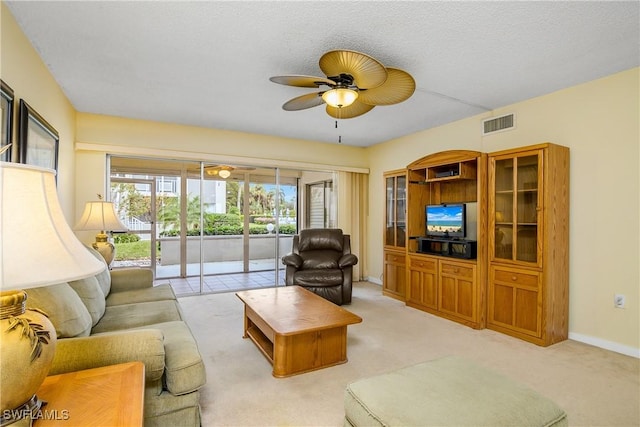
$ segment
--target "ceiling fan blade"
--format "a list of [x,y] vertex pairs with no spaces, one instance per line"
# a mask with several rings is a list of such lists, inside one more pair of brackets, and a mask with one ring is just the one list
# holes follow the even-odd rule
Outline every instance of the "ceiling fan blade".
[[337,83],[333,81],[324,77],[309,76],[303,75],[287,75],[285,76],[274,76],[270,78],[270,81],[280,84],[299,87],[304,87],[315,88],[325,85],[333,87]]
[[387,68],[388,76],[387,80],[382,85],[375,88],[359,91],[358,96],[358,101],[371,105],[390,105],[402,102],[409,98],[414,93],[416,85],[412,76],[405,71],[393,68]]
[[387,78],[387,72],[384,66],[377,60],[365,54],[359,52],[347,50],[336,50],[325,53],[320,59],[319,64],[322,71],[328,76],[337,76],[343,73],[350,74],[354,79],[354,83],[360,88],[364,88],[368,89],[377,87],[383,84]]
[[357,117],[361,115],[366,113],[374,108],[374,106],[359,102],[357,99],[354,103],[346,107],[339,108],[328,105],[326,106],[326,110],[327,114],[334,118],[339,119],[347,119]]
[[296,111],[311,108],[325,103],[321,96],[322,92],[317,93],[313,93],[300,96],[292,99],[283,104],[282,108],[287,111]]

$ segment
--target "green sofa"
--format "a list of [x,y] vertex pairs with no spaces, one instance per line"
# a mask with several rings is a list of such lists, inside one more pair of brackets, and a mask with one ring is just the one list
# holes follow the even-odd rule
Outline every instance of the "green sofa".
[[[200,426],[199,390],[206,382],[205,368],[194,337],[183,318],[179,304],[169,284],[153,286],[153,274],[151,270],[142,268],[132,268],[109,270],[105,263],[105,269],[95,276],[80,280],[28,290],[27,307],[39,309],[47,313],[56,330],[58,340],[51,375],[133,361],[142,361],[145,366],[145,391],[144,420],[145,426]],[[88,248],[98,259],[102,260],[100,254],[92,248]]]

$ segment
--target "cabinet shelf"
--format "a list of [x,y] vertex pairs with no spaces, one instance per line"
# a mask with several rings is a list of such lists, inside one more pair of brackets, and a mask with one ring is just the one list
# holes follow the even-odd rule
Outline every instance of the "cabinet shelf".
[[426,183],[433,182],[456,180],[477,180],[477,170],[475,160],[473,161],[465,161],[431,166],[426,168]]

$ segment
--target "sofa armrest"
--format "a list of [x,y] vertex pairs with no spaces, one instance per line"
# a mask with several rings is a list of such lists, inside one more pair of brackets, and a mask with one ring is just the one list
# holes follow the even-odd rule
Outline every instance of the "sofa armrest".
[[111,292],[119,292],[152,287],[154,278],[153,271],[147,268],[124,268],[122,269],[116,269],[111,271]]
[[342,255],[338,262],[338,265],[342,268],[355,265],[358,263],[358,258],[353,254],[345,254],[347,255]]
[[303,261],[299,254],[292,253],[285,255],[282,259],[282,263],[287,266],[295,267],[295,269],[299,269],[302,265]]
[[161,330],[149,329],[135,330],[100,334],[84,337],[58,339],[53,362],[49,375],[52,375],[134,361],[142,361],[145,366],[145,381],[157,381],[162,378],[165,368],[165,359],[164,338]]

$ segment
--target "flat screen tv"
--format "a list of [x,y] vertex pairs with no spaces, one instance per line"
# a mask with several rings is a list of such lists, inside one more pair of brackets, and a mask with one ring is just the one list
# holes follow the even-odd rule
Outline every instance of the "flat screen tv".
[[425,209],[426,225],[426,232],[427,236],[434,236],[450,238],[465,238],[466,214],[466,204],[442,204],[440,205],[427,205]]

